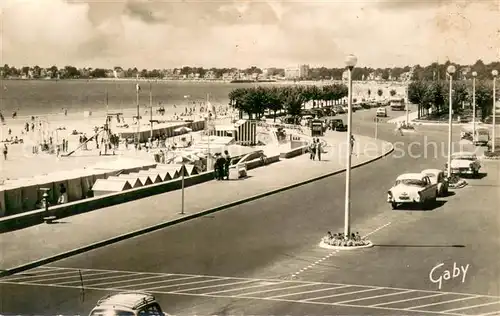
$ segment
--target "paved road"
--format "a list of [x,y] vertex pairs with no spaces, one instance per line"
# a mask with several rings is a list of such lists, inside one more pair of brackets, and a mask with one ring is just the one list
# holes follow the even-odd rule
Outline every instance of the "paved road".
[[[499,219],[494,210],[499,201],[499,170],[496,162],[485,163],[486,178],[469,180],[470,185],[450,197],[442,199],[432,211],[406,210],[392,211],[385,201],[385,192],[399,173],[441,166],[445,161],[440,143],[446,141],[446,134],[441,127],[433,127],[425,135],[419,131],[411,135],[395,136],[392,125],[380,123],[378,133],[381,138],[405,143],[437,141],[437,146],[429,145],[426,156],[414,158],[396,153],[392,156],[353,171],[352,227],[363,235],[369,234],[376,247],[356,252],[333,252],[316,247],[320,237],[328,230],[341,232],[343,222],[344,175],[336,176],[160,231],[146,235],[0,280],[1,311],[5,313],[40,314],[82,314],[88,312],[99,297],[114,290],[146,290],[155,293],[166,312],[178,315],[248,314],[261,315],[402,315],[492,315],[500,312],[499,267],[500,256]],[[467,266],[467,274],[443,282],[441,289],[429,280],[429,271],[441,262],[445,265],[436,270],[435,278],[446,269],[453,271],[453,264]],[[366,135],[374,132],[373,113],[363,111],[355,114],[355,132]],[[82,274],[85,289],[82,294],[79,270]]]

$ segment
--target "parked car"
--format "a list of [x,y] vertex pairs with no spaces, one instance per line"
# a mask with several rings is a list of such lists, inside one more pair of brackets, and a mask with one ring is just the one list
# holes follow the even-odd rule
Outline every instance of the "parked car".
[[436,202],[437,194],[437,185],[432,183],[429,177],[420,173],[408,173],[398,176],[394,185],[387,193],[387,202],[391,204],[392,208],[395,209],[401,204],[417,204],[424,208],[430,206]]
[[123,292],[119,293],[111,294],[99,300],[88,316],[163,316],[168,314],[164,313],[153,295],[148,293],[136,292]]
[[492,140],[494,139],[490,139],[486,145],[488,150],[488,151],[492,152],[499,151],[500,149],[500,139],[499,137],[495,137],[495,149],[492,149],[493,143],[492,145]]
[[[343,105],[342,108],[345,114],[346,113],[348,112],[348,105]],[[357,111],[356,110],[353,106],[352,111],[353,113]]]
[[339,105],[335,105],[333,108],[336,113],[338,114],[342,114],[346,113],[346,109],[345,111],[343,107]]
[[344,125],[344,123],[342,119],[333,119],[331,120],[330,121],[330,129],[334,131],[337,131],[342,132],[347,131],[347,125]]
[[[470,175],[477,176],[481,167],[481,165],[475,153],[471,152],[458,152],[451,155],[451,166],[450,170],[452,175],[455,174],[461,175],[466,174]],[[446,169],[448,167],[447,162],[445,165]]]
[[428,169],[421,171],[422,175],[428,176],[432,184],[436,184],[437,188],[438,196],[446,196],[448,192],[448,185],[449,187],[448,179],[445,175],[444,171],[443,170],[435,169]]
[[378,107],[380,108],[377,108],[376,112],[376,116],[379,117],[387,117],[387,109],[383,107]]

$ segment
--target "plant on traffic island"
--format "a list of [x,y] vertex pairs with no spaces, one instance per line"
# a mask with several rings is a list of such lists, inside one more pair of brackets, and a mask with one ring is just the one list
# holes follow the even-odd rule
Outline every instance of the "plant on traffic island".
[[331,232],[328,232],[327,235],[322,238],[322,242],[330,246],[345,247],[356,247],[369,245],[370,243],[369,241],[359,235],[359,232],[353,233],[352,232],[351,236],[346,238],[344,233],[333,234],[332,236]]
[[468,183],[463,179],[458,176],[459,175],[453,174],[452,174],[448,179],[449,188],[460,188],[466,185]]
[[487,158],[491,158],[498,159],[500,158],[500,150],[497,150],[493,152],[488,150],[484,152],[484,156]]

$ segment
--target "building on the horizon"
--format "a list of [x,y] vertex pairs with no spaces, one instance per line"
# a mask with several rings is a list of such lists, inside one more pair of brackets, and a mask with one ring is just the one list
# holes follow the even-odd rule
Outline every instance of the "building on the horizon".
[[296,67],[289,67],[285,68],[285,78],[290,80],[295,79],[308,79],[309,77],[310,68],[309,65],[300,65]]

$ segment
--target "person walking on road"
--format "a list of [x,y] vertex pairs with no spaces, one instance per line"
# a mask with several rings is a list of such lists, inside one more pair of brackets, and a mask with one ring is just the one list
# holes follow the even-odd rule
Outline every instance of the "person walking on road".
[[355,139],[353,135],[351,135],[350,142],[350,147],[351,155],[353,154],[355,155],[354,151]]
[[229,169],[231,161],[231,158],[227,149],[226,151],[225,149],[224,154],[225,161],[224,168],[224,174],[227,180],[229,180]]
[[4,144],[3,152],[4,158],[4,160],[7,160],[8,148],[6,144]]
[[397,122],[397,126],[395,132],[395,133],[399,133],[402,137],[404,135],[402,129],[402,122]]
[[310,158],[311,160],[315,160],[316,152],[316,146],[315,137],[314,139],[313,137],[312,142],[309,147],[310,153]]
[[321,161],[322,147],[322,146],[321,142],[319,138],[317,138],[316,141],[316,151],[318,159],[318,161]]

